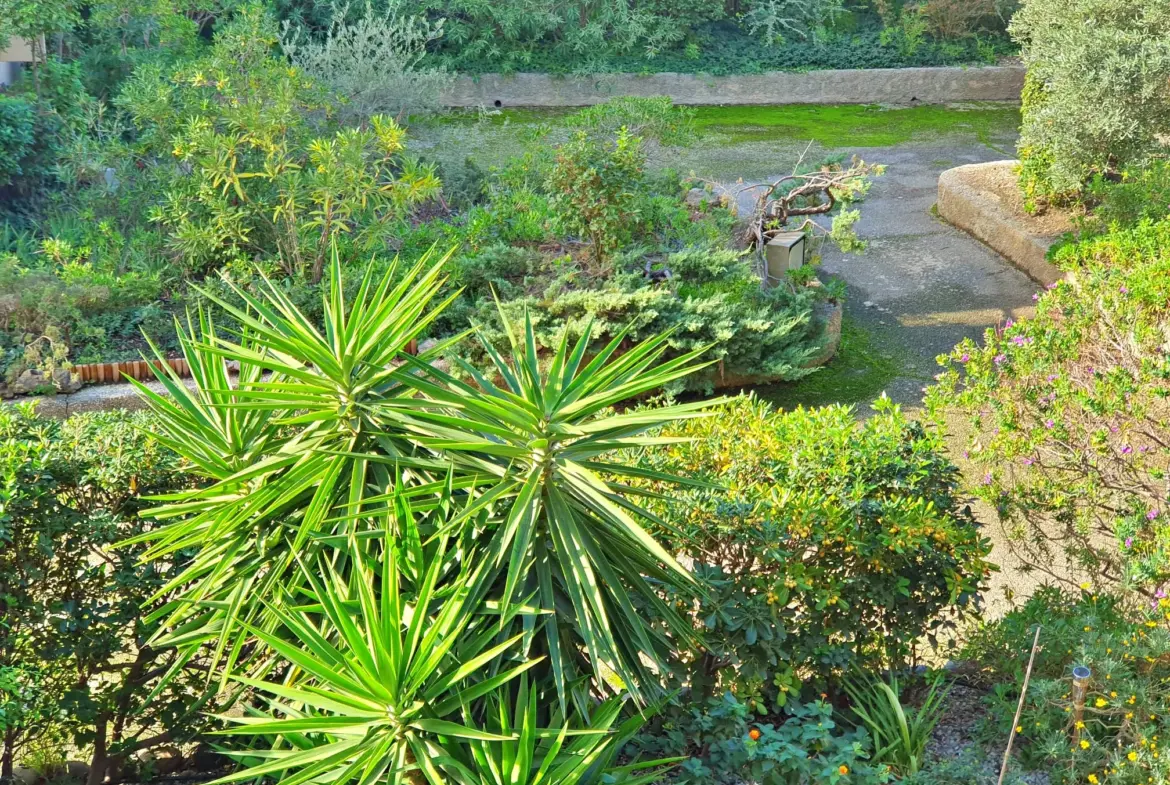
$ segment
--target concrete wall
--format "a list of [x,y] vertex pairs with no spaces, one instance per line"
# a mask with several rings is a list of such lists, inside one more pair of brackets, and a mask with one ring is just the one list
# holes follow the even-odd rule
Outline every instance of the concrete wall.
[[771,105],[797,103],[824,104],[924,104],[975,101],[1018,101],[1025,73],[1022,66],[966,67],[810,71],[802,73],[783,72],[717,77],[691,74],[663,73],[647,75],[609,74],[580,77],[561,77],[539,74],[459,76],[443,96],[444,104],[451,107],[552,107],[593,105],[618,96],[669,96],[678,104],[705,105]]

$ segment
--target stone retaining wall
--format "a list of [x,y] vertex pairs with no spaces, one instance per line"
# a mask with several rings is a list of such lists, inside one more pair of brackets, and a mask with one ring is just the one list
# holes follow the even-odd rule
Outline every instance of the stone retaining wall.
[[564,77],[535,73],[507,75],[491,74],[458,77],[441,98],[448,107],[570,107],[597,104],[619,96],[668,96],[677,104],[704,105],[857,104],[932,104],[974,101],[1019,101],[1024,77],[1023,66],[963,67],[885,69],[823,70],[799,73],[783,72],[715,77],[697,74],[661,73],[646,75],[622,74]]

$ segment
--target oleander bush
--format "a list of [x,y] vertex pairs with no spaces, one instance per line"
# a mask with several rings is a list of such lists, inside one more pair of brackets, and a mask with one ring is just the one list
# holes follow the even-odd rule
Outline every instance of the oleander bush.
[[936,412],[964,415],[971,425],[967,449],[973,465],[974,491],[995,509],[1013,547],[1029,567],[1070,583],[1073,575],[1088,575],[1129,586],[1152,597],[1170,577],[1165,479],[1168,431],[1166,340],[1170,230],[1170,219],[1124,226],[1064,246],[1055,253],[1054,261],[1073,276],[1038,296],[1036,316],[986,333],[982,346],[968,340],[940,359],[945,369],[926,400]]
[[647,471],[683,475],[713,483],[676,492],[652,508],[666,523],[657,531],[669,548],[690,563],[709,589],[696,606],[686,597],[669,597],[705,637],[706,651],[677,661],[673,678],[690,688],[693,701],[729,690],[758,717],[839,688],[841,675],[855,668],[899,667],[911,662],[958,621],[979,609],[981,586],[992,568],[986,560],[990,548],[960,494],[958,469],[941,455],[940,439],[882,398],[872,416],[860,424],[846,406],[779,412],[752,397],[740,397],[720,409],[715,417],[686,421],[662,434],[687,441],[638,455],[638,465]]

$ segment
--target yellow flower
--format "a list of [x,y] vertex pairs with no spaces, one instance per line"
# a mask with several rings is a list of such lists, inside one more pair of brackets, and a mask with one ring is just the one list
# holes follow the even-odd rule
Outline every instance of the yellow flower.
[[1085,725],[1083,721],[1077,721],[1075,725],[1076,729],[1080,730],[1085,728]]
[[1016,726],[1016,730],[1015,728],[1016,733],[1022,733],[1023,731],[1023,727],[1021,726]]
[[1128,720],[1133,719],[1134,714],[1133,713],[1133,712],[1127,712],[1124,718]]
[[1081,739],[1080,744],[1081,749],[1088,749],[1090,746],[1090,742],[1086,740],[1082,740]]
[[1098,779],[1095,774],[1089,774],[1087,780],[1092,785],[1097,785]]
[[1137,760],[1138,755],[1137,755],[1136,751],[1130,751],[1127,756],[1127,759],[1132,762]]
[[1080,584],[1080,589],[1088,591],[1091,587],[1091,583],[1086,581]]
[[1110,697],[1115,698],[1116,698],[1118,694],[1117,693],[1116,691],[1111,691],[1110,693]]
[[1103,698],[1097,698],[1094,705],[1098,708],[1102,708],[1108,705],[1108,701]]

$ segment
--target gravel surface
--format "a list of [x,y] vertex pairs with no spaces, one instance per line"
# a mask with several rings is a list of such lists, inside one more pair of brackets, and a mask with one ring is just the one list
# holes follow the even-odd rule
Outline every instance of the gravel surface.
[[[1004,729],[1002,745],[983,745],[976,737],[978,723],[986,712],[984,703],[985,691],[956,682],[948,695],[946,710],[935,729],[927,749],[927,756],[935,761],[955,760],[969,756],[981,762],[980,771],[988,781],[996,781],[1002,763],[1003,747],[1007,740],[1009,728]],[[1019,763],[1013,760],[1010,772],[1027,785],[1048,785],[1049,779],[1047,773],[1039,771],[1025,771]]]

